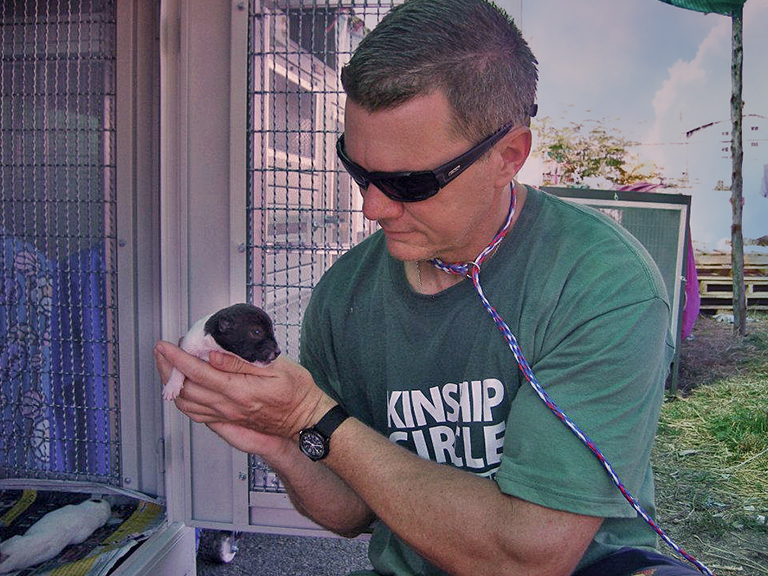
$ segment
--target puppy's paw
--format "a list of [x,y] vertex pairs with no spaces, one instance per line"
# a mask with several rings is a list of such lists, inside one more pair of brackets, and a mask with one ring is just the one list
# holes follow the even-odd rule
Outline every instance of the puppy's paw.
[[168,401],[173,401],[178,397],[183,387],[184,375],[176,369],[174,368],[170,378],[163,388],[162,394],[164,399]]

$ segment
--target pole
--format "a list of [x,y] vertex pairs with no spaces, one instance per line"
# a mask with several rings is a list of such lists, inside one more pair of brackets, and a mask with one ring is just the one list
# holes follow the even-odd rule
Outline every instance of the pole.
[[744,276],[744,257],[742,228],[743,198],[743,176],[742,172],[743,160],[742,116],[743,112],[742,89],[743,54],[743,7],[738,7],[732,14],[732,92],[731,105],[732,139],[731,149],[732,161],[732,181],[731,186],[732,222],[731,231],[733,298],[734,332],[743,337],[746,333],[746,306]]

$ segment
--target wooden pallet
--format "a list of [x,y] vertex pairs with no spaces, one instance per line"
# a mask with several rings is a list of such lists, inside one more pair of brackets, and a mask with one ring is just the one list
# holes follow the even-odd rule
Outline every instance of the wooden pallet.
[[[730,254],[697,253],[696,260],[702,311],[714,311],[720,313],[731,313],[733,308],[733,292]],[[745,254],[744,276],[746,305],[749,311],[768,310],[768,254]]]

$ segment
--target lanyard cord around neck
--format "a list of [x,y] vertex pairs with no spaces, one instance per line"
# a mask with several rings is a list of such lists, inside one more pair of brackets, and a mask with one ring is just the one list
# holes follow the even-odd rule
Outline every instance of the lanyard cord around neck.
[[491,242],[472,263],[448,264],[436,258],[429,261],[437,268],[447,273],[470,277],[484,307],[502,333],[512,352],[522,373],[537,395],[549,409],[598,459],[618,489],[631,506],[645,521],[670,547],[707,576],[714,576],[712,572],[703,564],[684,550],[667,535],[645,511],[633,495],[627,490],[609,462],[595,444],[559,407],[549,396],[539,383],[523,354],[515,337],[508,326],[486,297],[481,287],[479,274],[483,261],[497,248],[509,231],[516,211],[516,201],[515,184],[512,182],[510,209],[505,222]]

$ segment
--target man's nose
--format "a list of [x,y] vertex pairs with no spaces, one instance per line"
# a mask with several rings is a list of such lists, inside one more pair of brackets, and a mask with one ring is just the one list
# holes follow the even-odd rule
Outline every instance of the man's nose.
[[402,203],[391,199],[373,184],[369,184],[368,188],[364,189],[361,188],[361,193],[363,197],[363,213],[366,218],[373,221],[379,221],[383,219],[393,218],[402,214],[403,208]]

